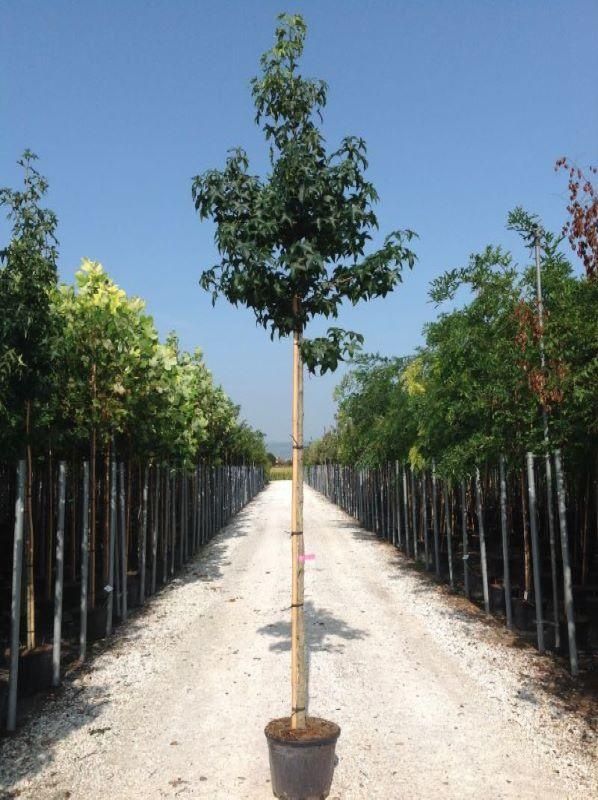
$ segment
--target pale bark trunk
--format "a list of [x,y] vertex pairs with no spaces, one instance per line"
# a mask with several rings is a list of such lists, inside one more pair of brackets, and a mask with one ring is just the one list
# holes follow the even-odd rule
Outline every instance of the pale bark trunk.
[[110,560],[110,531],[111,519],[110,514],[111,492],[111,466],[110,461],[111,449],[109,444],[106,444],[104,454],[104,515],[103,524],[104,528],[103,535],[103,585],[113,585],[109,580]]
[[97,438],[96,429],[94,425],[92,435],[90,461],[91,476],[90,493],[91,507],[89,537],[89,608],[94,610],[96,602],[96,495],[96,469],[97,447]]
[[26,405],[27,477],[26,488],[26,508],[27,528],[26,551],[26,587],[27,609],[27,649],[33,649],[36,644],[35,609],[35,547],[32,494],[33,468],[32,461],[32,450],[30,441],[31,429],[31,402],[27,400]]
[[53,468],[52,449],[50,448],[48,456],[48,470],[47,474],[48,480],[47,493],[46,491],[47,501],[47,521],[46,544],[46,575],[45,579],[46,593],[46,600],[51,601],[53,588],[52,581],[52,556],[53,534]]
[[526,498],[526,491],[524,473],[521,470],[520,477],[522,508],[524,551],[524,600],[528,601],[531,591],[531,555],[529,533]]
[[306,727],[307,686],[304,610],[304,569],[303,504],[303,366],[300,348],[301,344],[301,332],[295,331],[293,343],[293,381],[292,426],[293,453],[292,466],[292,503],[291,526],[292,556],[292,603],[291,608],[292,666],[292,704],[291,725],[292,729],[301,729]]
[[[90,461],[91,475],[91,484],[90,489],[91,511],[89,545],[89,608],[94,610],[96,602],[96,528],[97,504],[96,494],[97,490],[96,483],[97,435],[95,421],[92,428]],[[91,375],[92,395],[94,403],[93,413],[95,414],[95,402],[97,398],[96,371],[96,364],[93,362]]]

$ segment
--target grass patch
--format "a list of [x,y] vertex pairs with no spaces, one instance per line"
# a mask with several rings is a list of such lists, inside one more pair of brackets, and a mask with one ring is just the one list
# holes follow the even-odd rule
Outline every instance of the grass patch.
[[270,468],[269,476],[270,480],[292,480],[292,466],[281,466],[275,465]]

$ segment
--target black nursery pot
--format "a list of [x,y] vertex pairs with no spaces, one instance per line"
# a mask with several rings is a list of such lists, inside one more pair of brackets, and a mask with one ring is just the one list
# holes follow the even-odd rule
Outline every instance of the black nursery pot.
[[19,673],[18,686],[19,694],[24,697],[33,695],[38,692],[49,689],[52,685],[53,671],[53,649],[51,644],[44,644],[32,650],[23,650],[19,657]]
[[504,586],[497,584],[489,584],[489,597],[491,610],[493,611],[505,612],[505,599]]
[[266,726],[265,733],[268,743],[273,795],[281,800],[325,800],[330,793],[335,763],[335,746],[340,733],[340,727],[332,722],[317,718],[308,718],[306,731],[299,732],[290,730],[290,717],[273,720]]
[[128,577],[127,604],[128,610],[139,606],[139,596],[140,578],[135,574],[129,574]]
[[534,629],[536,612],[534,606],[527,601],[517,597],[513,602],[515,624],[521,631],[529,631]]
[[107,608],[104,606],[98,606],[88,611],[87,622],[87,635],[88,641],[94,641],[105,638],[106,634],[107,612]]

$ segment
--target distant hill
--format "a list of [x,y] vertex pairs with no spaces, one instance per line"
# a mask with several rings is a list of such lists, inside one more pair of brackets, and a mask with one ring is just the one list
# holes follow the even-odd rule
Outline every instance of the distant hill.
[[276,441],[266,441],[266,449],[278,458],[282,460],[290,460],[292,453],[291,443],[290,440],[286,442]]

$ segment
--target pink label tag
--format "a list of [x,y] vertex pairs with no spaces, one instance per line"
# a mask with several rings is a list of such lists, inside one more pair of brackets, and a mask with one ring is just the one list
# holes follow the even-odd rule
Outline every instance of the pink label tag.
[[313,560],[315,560],[315,554],[311,553],[309,554],[299,555],[299,561],[303,562]]

